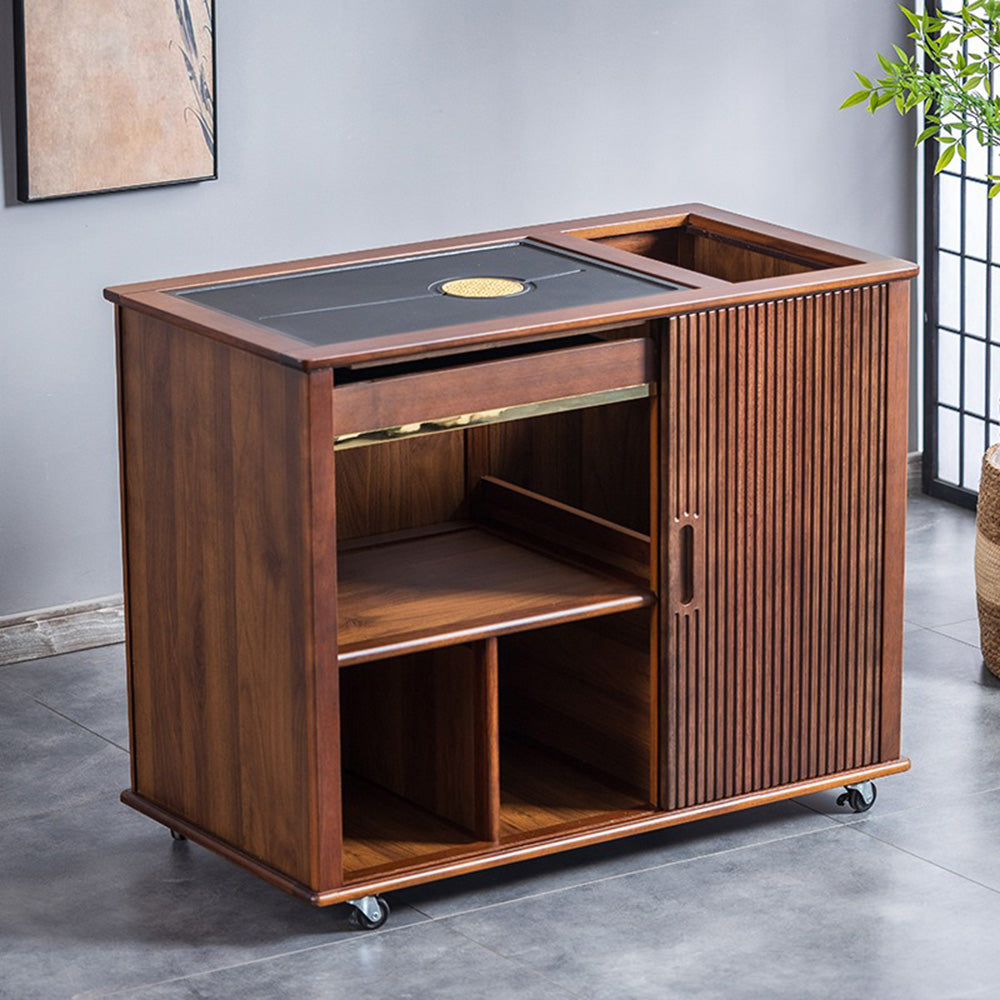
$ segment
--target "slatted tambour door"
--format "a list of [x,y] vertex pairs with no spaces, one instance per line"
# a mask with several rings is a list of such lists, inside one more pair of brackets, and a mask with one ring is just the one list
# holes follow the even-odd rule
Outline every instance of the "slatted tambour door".
[[668,321],[663,355],[665,471],[664,498],[667,598],[662,624],[666,657],[662,693],[663,759],[660,800],[667,809],[689,806],[880,761],[880,699],[888,305],[888,286],[879,285],[681,316]]

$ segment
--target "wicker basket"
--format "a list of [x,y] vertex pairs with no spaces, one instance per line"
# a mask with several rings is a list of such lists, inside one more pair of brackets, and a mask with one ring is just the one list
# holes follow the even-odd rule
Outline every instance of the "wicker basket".
[[976,595],[980,630],[980,644],[985,665],[994,674],[1000,678],[1000,463],[1000,443],[990,447],[984,456],[977,509],[977,528],[975,554]]

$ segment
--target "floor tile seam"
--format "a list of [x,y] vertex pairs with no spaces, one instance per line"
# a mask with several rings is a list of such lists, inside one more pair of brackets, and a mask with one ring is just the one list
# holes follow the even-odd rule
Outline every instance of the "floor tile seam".
[[389,926],[372,931],[359,931],[323,943],[290,950],[167,978],[114,989],[104,992],[96,992],[90,991],[74,995],[73,1000],[103,1000],[132,992],[144,991],[159,987],[255,965],[259,965],[273,960],[286,958],[347,944],[370,940],[376,935],[380,936],[402,932],[431,924],[435,920],[423,914],[425,919],[395,927]]
[[[971,648],[979,650],[981,647],[979,643],[973,643],[940,630],[951,626],[947,624],[938,626],[921,626],[922,629],[952,640],[958,642]],[[959,623],[950,623],[953,624],[961,624]]]
[[961,872],[955,870],[939,862],[924,856],[864,829],[860,824],[850,824],[847,828],[885,845],[914,859],[983,889],[996,895],[1000,895],[1000,889],[986,884]]
[[123,747],[119,744],[83,724],[36,697],[32,695],[25,695],[37,704],[84,731],[89,733],[127,754],[130,752],[127,747]]
[[735,847],[722,849],[632,870],[587,880],[536,892],[510,899],[502,900],[450,913],[433,916],[413,904],[407,904],[435,921],[446,921],[481,911],[514,904],[518,904],[567,891],[638,875],[645,874],[670,867],[701,861],[745,850],[750,850],[785,841],[838,830],[843,824],[833,823],[824,829],[810,830]]
[[930,632],[945,638],[968,645],[965,641],[940,630],[964,623],[968,620],[964,619],[957,622],[936,622],[932,624],[921,624],[913,622],[908,622],[909,625],[919,630]]
[[836,816],[822,811],[798,799],[792,799],[791,802],[800,807],[815,815],[823,818],[827,820],[832,824],[836,826],[842,825],[844,821],[840,819]]
[[971,622],[978,621],[978,615],[969,615],[963,618],[951,621],[940,623],[935,626],[919,626],[922,627],[928,627],[933,629],[969,623]]
[[467,934],[458,927],[450,927],[450,929],[477,947],[486,951],[503,961],[511,964],[542,979],[553,989],[565,996],[579,1000],[586,1000],[578,993],[570,990],[563,985],[556,982],[536,968],[522,961],[518,957],[504,954],[487,944]]

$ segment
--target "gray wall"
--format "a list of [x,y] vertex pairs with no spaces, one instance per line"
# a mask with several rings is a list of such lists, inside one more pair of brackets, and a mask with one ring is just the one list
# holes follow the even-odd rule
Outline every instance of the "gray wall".
[[903,22],[893,3],[864,0],[725,0],[710,4],[660,0],[368,0],[348,4],[295,0],[280,4],[220,3],[218,17],[220,181],[30,205],[14,203],[9,0],[1,0],[0,25],[6,202],[0,220],[0,615],[114,593],[121,590],[111,307],[100,299],[104,285],[697,199],[910,259],[915,253],[912,123],[836,109],[852,85],[851,69],[873,66],[873,51],[900,39]]

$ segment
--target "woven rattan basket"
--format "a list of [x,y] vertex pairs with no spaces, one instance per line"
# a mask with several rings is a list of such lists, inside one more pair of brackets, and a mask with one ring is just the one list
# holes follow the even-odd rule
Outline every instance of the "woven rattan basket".
[[992,673],[1000,677],[1000,463],[1000,443],[989,448],[984,456],[977,510],[977,527],[975,557],[975,573],[981,649],[985,664]]

